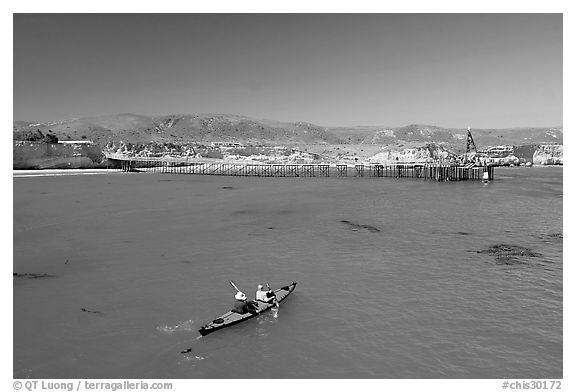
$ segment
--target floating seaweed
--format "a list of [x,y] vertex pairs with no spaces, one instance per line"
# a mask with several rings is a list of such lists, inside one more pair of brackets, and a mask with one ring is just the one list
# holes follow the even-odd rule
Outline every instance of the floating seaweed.
[[514,245],[502,244],[498,244],[492,246],[486,250],[480,250],[476,253],[487,254],[492,255],[496,260],[498,264],[502,264],[511,265],[525,262],[524,259],[531,258],[542,257],[542,254],[535,252],[528,248],[523,247]]
[[534,236],[544,242],[553,244],[554,243],[562,243],[563,241],[563,233],[561,232],[554,232],[550,233],[543,233],[537,234]]
[[85,308],[81,308],[82,312],[84,312],[96,314],[103,314],[103,313],[99,311],[95,311],[89,310]]
[[53,275],[52,275],[44,273],[13,273],[13,277],[16,278],[26,278],[31,279],[50,278],[55,276]]
[[381,231],[381,230],[373,226],[363,224],[359,224],[355,223],[345,220],[341,220],[340,222],[345,224],[349,226],[352,230],[357,230],[361,229],[366,230],[372,233],[376,233]]
[[551,233],[546,235],[549,236],[547,237],[558,239],[563,239],[563,233]]

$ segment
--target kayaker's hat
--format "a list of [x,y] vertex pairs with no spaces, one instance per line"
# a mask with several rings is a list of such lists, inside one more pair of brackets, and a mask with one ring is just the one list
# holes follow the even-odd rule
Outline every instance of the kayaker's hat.
[[258,290],[262,290],[263,289],[263,285],[261,284],[258,285]]
[[239,300],[245,300],[246,298],[245,294],[239,291],[235,296],[236,299]]

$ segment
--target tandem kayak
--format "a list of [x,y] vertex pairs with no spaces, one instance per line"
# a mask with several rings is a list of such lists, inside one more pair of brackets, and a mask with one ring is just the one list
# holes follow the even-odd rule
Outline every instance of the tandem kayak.
[[[199,331],[202,336],[204,336],[216,331],[239,323],[253,318],[275,306],[273,303],[271,304],[259,301],[257,301],[257,309],[255,313],[240,314],[230,311],[217,318],[201,327]],[[287,296],[293,292],[296,286],[297,282],[292,282],[291,284],[280,288],[274,291],[278,302],[282,302]]]

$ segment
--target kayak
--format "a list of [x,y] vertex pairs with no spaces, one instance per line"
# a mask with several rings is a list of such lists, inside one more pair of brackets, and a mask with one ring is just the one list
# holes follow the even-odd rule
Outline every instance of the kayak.
[[[217,318],[201,327],[199,331],[202,336],[204,336],[216,331],[239,323],[253,318],[275,306],[274,302],[271,304],[259,301],[256,301],[257,305],[257,308],[255,313],[240,314],[230,311]],[[278,302],[282,302],[285,299],[293,292],[296,286],[297,282],[292,282],[291,284],[280,288],[274,291]]]

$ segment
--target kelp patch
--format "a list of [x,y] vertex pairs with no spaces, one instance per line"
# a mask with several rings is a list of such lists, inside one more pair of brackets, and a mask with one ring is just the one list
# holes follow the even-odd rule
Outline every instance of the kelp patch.
[[38,279],[45,278],[51,278],[55,276],[53,275],[52,275],[44,273],[13,273],[13,277],[16,278]]
[[527,259],[543,257],[541,253],[535,252],[531,249],[519,246],[506,244],[498,244],[492,246],[485,250],[480,250],[476,253],[487,254],[493,256],[498,264],[514,265],[513,264],[525,263]]
[[381,231],[379,228],[370,225],[354,223],[347,220],[341,220],[340,222],[345,224],[351,229],[354,231],[365,230],[372,233],[377,233]]

